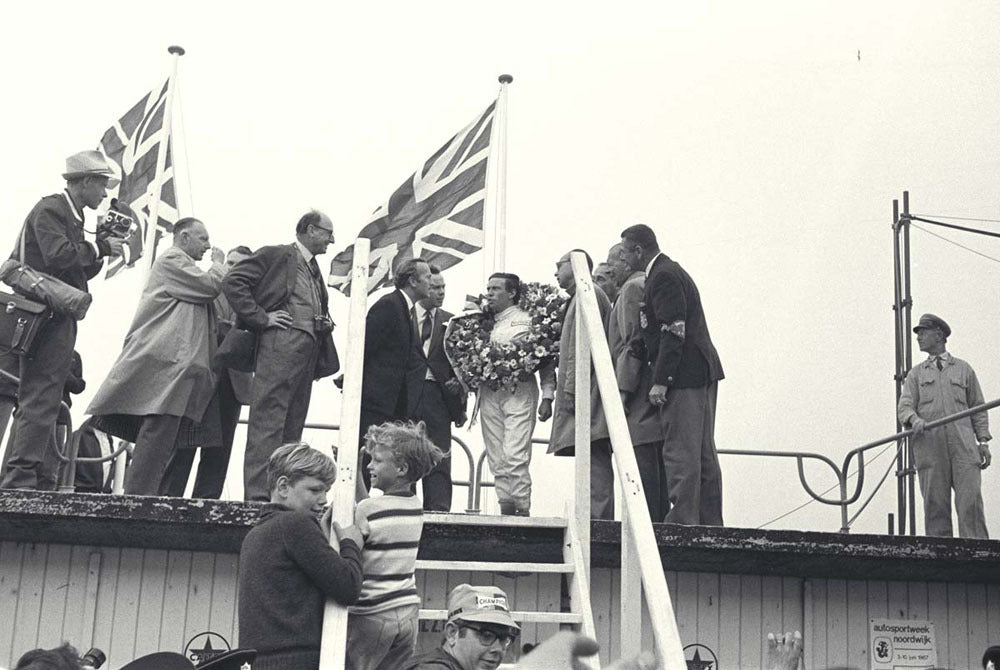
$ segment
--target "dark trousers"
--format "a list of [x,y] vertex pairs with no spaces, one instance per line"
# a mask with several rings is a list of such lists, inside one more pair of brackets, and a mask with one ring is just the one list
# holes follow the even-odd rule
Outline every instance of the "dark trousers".
[[19,406],[14,415],[14,439],[11,446],[11,453],[0,488],[36,489],[47,484],[46,465],[52,432],[58,417],[65,383],[72,360],[77,331],[76,320],[56,313],[46,325],[38,337],[33,355],[20,360]]
[[722,487],[721,474],[714,439],[714,430],[717,389],[717,381],[705,387],[669,389],[666,402],[659,410],[665,437],[663,449],[664,466],[667,474],[667,491],[671,508],[665,522],[692,525],[722,525]]
[[297,329],[282,330],[272,327],[259,335],[257,359],[249,417],[248,434],[244,465],[244,499],[250,501],[266,501],[270,498],[267,483],[267,463],[274,451],[283,444],[300,440],[307,415],[318,352],[318,343],[312,335]]
[[[413,421],[425,421],[428,438],[445,453],[449,453],[451,442],[451,421],[444,396],[445,391],[442,385],[436,381],[424,380],[422,391],[419,398],[411,407],[408,418]],[[448,512],[451,510],[452,496],[451,457],[447,455],[439,464],[422,478],[423,494],[423,510]]]
[[652,523],[663,522],[670,508],[669,500],[666,491],[666,476],[663,464],[663,441],[635,445],[634,450],[648,510]]
[[169,415],[148,415],[143,418],[143,422],[136,439],[131,463],[126,472],[124,490],[126,494],[145,495],[151,496],[168,495],[169,467],[176,450],[176,445],[182,417]]
[[[36,472],[36,490],[50,491],[58,489],[58,482],[61,465],[57,454],[60,446],[64,441],[67,428],[66,423],[57,423],[50,432],[49,444],[42,457],[42,461]],[[2,463],[6,464],[11,459],[13,451],[13,445],[16,438],[16,430],[12,425],[10,436],[4,451]],[[9,422],[9,412],[17,407],[15,400],[12,407],[8,406],[5,399],[0,402],[0,414],[7,413],[7,418],[1,417],[3,425]],[[0,476],[6,474],[8,468],[5,464],[0,470]]]
[[614,520],[614,474],[612,464],[612,451],[610,438],[600,438],[591,442],[591,519],[597,519]]
[[[228,370],[224,370],[220,375],[216,391],[218,398],[223,443],[219,446],[200,449],[200,459],[191,498],[200,499],[217,499],[221,497],[229,464],[234,437],[240,414],[241,406],[235,395]],[[182,448],[176,450],[168,469],[167,495],[175,497],[183,497],[194,459],[195,449]]]

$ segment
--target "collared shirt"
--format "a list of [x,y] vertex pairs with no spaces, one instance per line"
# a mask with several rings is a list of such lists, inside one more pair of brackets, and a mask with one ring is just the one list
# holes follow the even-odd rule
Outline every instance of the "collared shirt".
[[[415,308],[417,320],[417,334],[422,337],[423,324],[426,317],[429,313],[431,319],[432,327],[432,334],[430,338],[422,342],[422,346],[425,356],[429,357],[431,342],[433,338],[433,322],[437,308],[426,309],[421,303],[416,303]],[[428,366],[425,379],[431,381],[436,380]]]
[[96,257],[100,258],[100,251],[96,241],[96,234],[87,230],[84,225],[85,219],[83,208],[78,206],[67,189],[63,193],[76,220],[83,232],[84,241],[88,243],[93,249]]
[[295,244],[301,254],[307,265],[314,258],[314,254],[313,254],[296,238]]
[[[927,423],[984,403],[984,397],[976,375],[969,364],[943,351],[939,356],[930,356],[923,362],[917,365],[907,374],[898,405],[898,417],[902,424],[909,424],[916,415]],[[958,428],[960,433],[974,433],[975,439],[983,443],[990,440],[987,412],[981,412],[938,429],[936,431],[952,426]],[[938,371],[936,361],[939,357],[942,362],[942,369]]]
[[644,272],[647,278],[653,264],[658,257],[662,255],[662,252],[658,252],[650,261],[645,268]]

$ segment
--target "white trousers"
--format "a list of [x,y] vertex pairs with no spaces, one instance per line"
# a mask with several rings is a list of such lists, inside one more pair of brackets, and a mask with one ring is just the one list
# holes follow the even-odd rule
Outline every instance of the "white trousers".
[[535,424],[539,393],[537,382],[533,379],[519,383],[514,392],[505,389],[493,390],[485,387],[480,390],[480,418],[487,457],[494,479],[496,495],[500,503],[512,503],[518,510],[527,512],[530,508],[531,480],[529,468],[532,454],[531,440]]

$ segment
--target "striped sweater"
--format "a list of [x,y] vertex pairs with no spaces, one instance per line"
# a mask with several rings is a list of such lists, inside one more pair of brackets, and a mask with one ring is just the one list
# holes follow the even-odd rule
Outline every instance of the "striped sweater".
[[348,609],[351,614],[367,615],[409,605],[419,605],[420,601],[415,584],[414,571],[422,530],[423,512],[420,500],[412,495],[385,495],[360,501],[355,510],[355,523],[364,537],[364,546],[361,556],[363,582],[359,601]]

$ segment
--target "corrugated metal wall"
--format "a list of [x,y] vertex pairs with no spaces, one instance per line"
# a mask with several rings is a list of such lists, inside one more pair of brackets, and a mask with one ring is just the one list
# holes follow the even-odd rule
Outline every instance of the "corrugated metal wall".
[[[27,649],[56,646],[65,639],[82,648],[95,645],[107,651],[111,668],[155,650],[182,651],[187,640],[209,629],[235,643],[238,557],[230,554],[13,543],[0,542],[0,665],[11,665]],[[867,630],[869,617],[928,619],[935,621],[941,667],[975,668],[987,644],[1000,644],[1000,586],[979,584],[867,581],[667,572],[683,644],[701,643],[718,655],[720,670],[761,668],[767,632],[799,629],[805,631],[808,669],[840,665],[867,668]],[[417,574],[425,608],[444,608],[448,592],[456,583],[495,584],[506,590],[516,609],[557,611],[560,603],[560,575],[505,576],[493,574],[456,572]],[[604,661],[620,656],[619,571],[595,568],[591,581],[595,621]],[[537,643],[555,631],[552,625],[526,625],[521,642]],[[426,622],[420,645],[436,645],[441,632]],[[643,648],[653,646],[648,617],[643,623]]]

